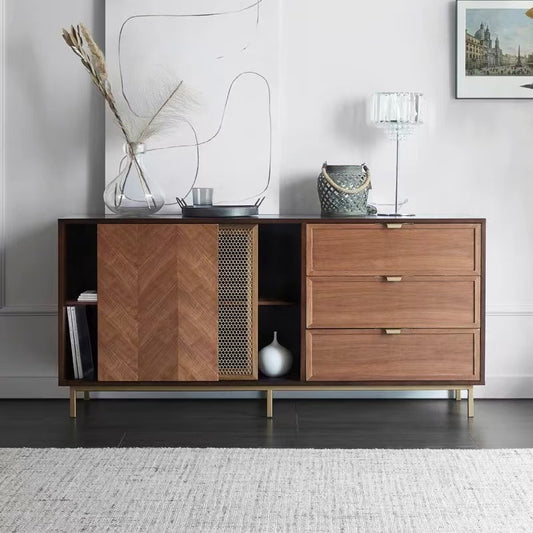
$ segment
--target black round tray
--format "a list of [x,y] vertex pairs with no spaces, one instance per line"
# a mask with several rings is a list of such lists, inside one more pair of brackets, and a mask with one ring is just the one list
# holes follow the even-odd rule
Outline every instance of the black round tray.
[[258,205],[219,205],[217,206],[182,206],[182,215],[185,217],[199,217],[203,218],[220,217],[239,217],[258,216]]

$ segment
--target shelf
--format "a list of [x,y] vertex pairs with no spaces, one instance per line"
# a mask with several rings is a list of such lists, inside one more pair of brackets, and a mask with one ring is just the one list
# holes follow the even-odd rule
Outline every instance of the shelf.
[[95,306],[97,305],[97,301],[86,301],[70,300],[66,300],[65,303],[66,306]]
[[271,299],[267,299],[261,298],[258,303],[259,306],[293,306],[298,305],[297,302],[286,300]]
[[207,387],[215,389],[220,389],[236,387],[247,387],[284,386],[305,386],[308,382],[297,379],[290,375],[279,378],[269,378],[262,376],[257,380],[218,380],[220,381],[198,382],[190,381],[186,382],[172,381],[157,382],[141,381],[108,382],[104,381],[97,381],[70,379],[59,380],[61,386],[99,387],[120,390],[121,387],[154,387],[161,390],[171,390],[174,388],[186,387],[192,389],[196,387],[198,388]]
[[[298,305],[297,302],[287,300],[275,299],[270,299],[262,298],[258,300],[258,306],[293,306]],[[221,301],[220,304],[222,306],[244,306],[248,305],[248,301],[242,300],[244,301]]]

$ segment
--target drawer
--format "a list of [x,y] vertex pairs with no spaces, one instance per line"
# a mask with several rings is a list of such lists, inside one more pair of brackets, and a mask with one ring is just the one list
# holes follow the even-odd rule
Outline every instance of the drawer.
[[480,278],[475,276],[436,277],[401,277],[401,281],[387,281],[387,277],[357,277],[331,278],[307,277],[307,328],[382,328],[391,327],[422,328],[479,327],[480,319]]
[[388,228],[386,223],[366,224],[355,224],[307,224],[307,274],[321,276],[414,274],[435,275],[468,275],[481,273],[481,224],[428,224],[406,223],[392,229]]
[[479,330],[451,330],[404,330],[399,334],[387,334],[382,330],[314,330],[306,332],[306,380],[311,381],[474,381],[480,379],[480,339]]

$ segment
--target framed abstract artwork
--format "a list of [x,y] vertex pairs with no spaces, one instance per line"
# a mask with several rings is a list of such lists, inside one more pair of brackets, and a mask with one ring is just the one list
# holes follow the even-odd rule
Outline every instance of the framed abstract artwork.
[[470,0],[457,0],[456,93],[456,98],[533,98],[533,20],[531,16],[532,1]]
[[[110,82],[120,96],[120,102],[132,115],[143,118],[149,116],[147,102],[163,101],[169,90],[181,82],[193,96],[194,104],[186,115],[147,144],[145,161],[147,170],[159,184],[165,196],[164,214],[175,214],[180,211],[175,197],[186,198],[192,204],[192,187],[214,188],[214,204],[252,204],[265,196],[261,212],[279,212],[279,160],[280,146],[279,123],[279,0],[131,0],[106,0],[106,45]],[[122,140],[110,117],[106,132],[106,164],[108,181],[118,174],[124,155]]]

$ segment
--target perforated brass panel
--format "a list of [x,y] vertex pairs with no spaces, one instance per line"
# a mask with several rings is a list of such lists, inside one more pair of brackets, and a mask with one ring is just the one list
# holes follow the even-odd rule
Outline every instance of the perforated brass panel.
[[218,348],[219,380],[235,379],[258,379],[257,363],[257,225],[219,225],[219,232],[219,333]]

